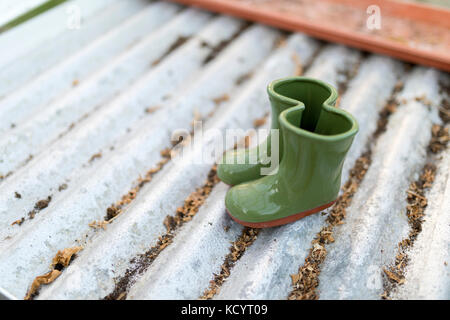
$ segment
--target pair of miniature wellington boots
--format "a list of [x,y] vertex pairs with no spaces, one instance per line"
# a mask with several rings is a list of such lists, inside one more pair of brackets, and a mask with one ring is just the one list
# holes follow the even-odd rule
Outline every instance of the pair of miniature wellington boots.
[[[245,226],[257,228],[272,227],[292,222],[331,206],[336,200],[340,187],[342,169],[345,157],[358,130],[358,123],[348,112],[334,107],[338,94],[333,87],[321,81],[304,77],[291,77],[272,82],[267,88],[272,108],[272,129],[279,129],[279,166],[270,174],[263,175],[260,170],[269,167],[270,163],[264,165],[260,154],[264,149],[270,157],[272,140],[270,136],[260,146],[250,149],[242,149],[226,152],[218,167],[218,176],[224,182],[233,186],[227,193],[225,201],[227,210],[233,220]],[[235,162],[241,157],[246,160],[243,164]],[[248,159],[258,159],[250,164]]]

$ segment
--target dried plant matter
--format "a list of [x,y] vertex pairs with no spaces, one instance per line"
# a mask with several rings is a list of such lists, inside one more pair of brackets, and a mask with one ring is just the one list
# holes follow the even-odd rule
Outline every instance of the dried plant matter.
[[37,276],[32,283],[24,299],[27,300],[32,300],[39,290],[42,285],[48,284],[52,282],[61,274],[63,269],[69,265],[74,255],[83,249],[82,247],[73,247],[71,248],[67,248],[63,250],[58,251],[54,258],[53,258],[51,266],[52,270],[45,274],[40,276]]
[[[427,150],[431,162],[425,164],[418,179],[410,184],[409,188],[406,193],[407,205],[406,210],[406,214],[410,228],[408,236],[398,243],[398,247],[397,254],[394,262],[383,269],[385,276],[383,279],[384,291],[380,298],[386,299],[390,299],[391,294],[396,287],[405,283],[405,276],[406,268],[409,262],[409,251],[414,245],[415,241],[422,230],[422,226],[425,216],[425,212],[428,202],[426,197],[426,193],[431,187],[434,181],[437,168],[433,162],[442,151],[445,150],[450,139],[448,131],[446,127],[450,120],[448,111],[450,104],[448,98],[442,100],[442,105],[439,109],[439,115],[444,125],[434,124],[431,130],[431,138]],[[431,103],[423,96],[415,99],[431,107]]]
[[[399,243],[397,253],[395,260],[392,265],[386,266],[383,270],[385,275],[384,279],[384,293],[380,296],[384,299],[390,299],[391,293],[398,285],[402,285],[405,280],[405,271],[409,262],[409,258],[408,254],[420,232],[422,231],[422,225],[424,221],[425,212],[428,202],[426,196],[426,191],[430,189],[434,180],[436,172],[436,166],[431,163],[427,163],[423,168],[420,177],[415,181],[411,183],[406,193],[407,199],[406,215],[410,226],[410,230],[408,236]],[[436,155],[446,149],[449,139],[448,130],[442,126],[436,124],[432,126],[432,137],[428,146],[428,152],[432,155]]]
[[[52,199],[52,196],[48,196],[47,199],[43,199],[36,202],[33,209],[27,213],[29,220],[34,219],[34,218],[38,212],[48,207]],[[25,217],[21,217],[23,218],[17,220],[10,224],[13,225],[19,225],[17,226],[23,225],[21,224],[25,222]],[[22,196],[16,192],[15,195],[16,198],[21,199]]]
[[356,192],[368,169],[371,161],[371,153],[367,152],[360,157],[356,162],[350,173],[350,177],[343,187],[343,193],[337,200],[335,204],[332,208],[326,220],[327,225],[323,227],[312,242],[312,246],[306,259],[304,265],[300,267],[298,273],[291,275],[293,289],[288,298],[290,300],[314,300],[319,298],[316,289],[319,284],[320,267],[326,257],[327,253],[325,245],[334,242],[333,234],[333,230],[336,225],[342,224],[346,214],[346,210],[349,206],[353,197]]
[[[171,157],[171,149],[167,148],[160,152],[162,158],[156,165],[156,166],[147,171],[144,177],[140,177],[137,182],[135,187],[134,187],[121,197],[121,199],[114,204],[107,208],[106,212],[105,221],[110,222],[115,218],[122,212],[122,208],[126,205],[132,202],[136,197],[138,193],[144,185],[151,181],[154,175],[160,171],[169,161]],[[100,223],[103,228],[105,224],[101,222],[95,222],[95,221],[90,224],[90,226],[94,227]]]
[[42,285],[48,284],[54,281],[61,273],[61,271],[57,270],[52,270],[45,274],[40,276],[36,277],[31,286],[30,289],[24,299],[27,300],[31,300],[37,292]]
[[431,164],[426,164],[423,169],[419,179],[411,183],[409,188],[407,191],[407,200],[408,204],[406,208],[406,213],[410,227],[408,237],[399,242],[397,254],[395,258],[395,262],[391,265],[383,269],[385,275],[384,282],[384,292],[381,297],[384,299],[389,299],[391,292],[396,286],[404,283],[405,279],[405,269],[409,261],[408,251],[413,246],[416,239],[422,229],[422,224],[424,220],[424,213],[428,203],[425,194],[427,190],[431,187],[435,177],[436,169],[435,165]]
[[141,274],[146,271],[156,258],[167,246],[171,244],[177,230],[185,223],[192,219],[206,200],[213,188],[219,181],[217,174],[217,168],[215,164],[208,174],[207,180],[204,185],[193,192],[184,200],[183,206],[178,208],[173,216],[167,216],[163,222],[166,228],[166,233],[160,236],[157,243],[151,248],[144,253],[134,258],[130,262],[132,265],[125,273],[122,277],[117,280],[114,290],[103,299],[110,300],[116,300],[125,299],[129,288],[135,281],[136,276]]
[[222,264],[220,273],[215,275],[213,280],[210,281],[210,286],[203,294],[200,298],[204,300],[211,299],[217,294],[220,288],[225,281],[230,275],[230,270],[241,257],[250,245],[256,240],[259,233],[261,229],[255,229],[246,227],[244,228],[240,237],[235,241],[231,243],[230,251],[225,258],[224,263]]
[[450,135],[449,137],[448,129],[441,126],[437,124],[434,124],[432,128],[432,138],[429,147],[429,151],[433,152],[431,153],[436,153],[440,152],[446,148],[447,144],[450,140]]

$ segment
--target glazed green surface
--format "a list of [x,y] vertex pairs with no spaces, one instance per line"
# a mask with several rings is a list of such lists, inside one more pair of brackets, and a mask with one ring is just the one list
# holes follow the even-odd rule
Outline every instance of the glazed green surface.
[[[272,121],[272,127],[278,126],[281,130],[280,137],[282,156],[280,164],[275,174],[262,177],[254,176],[246,182],[240,184],[230,189],[225,200],[227,208],[230,214],[239,220],[247,222],[266,222],[283,218],[318,207],[336,200],[340,188],[342,167],[347,153],[358,130],[357,122],[349,113],[334,107],[338,95],[335,89],[326,83],[317,80],[301,77],[292,77],[272,82],[268,87],[268,91],[273,110],[280,111],[277,121]],[[256,173],[253,170],[239,174],[241,180],[243,175],[249,176]],[[227,169],[231,174],[234,165],[230,164]],[[240,179],[229,179],[235,181]]]

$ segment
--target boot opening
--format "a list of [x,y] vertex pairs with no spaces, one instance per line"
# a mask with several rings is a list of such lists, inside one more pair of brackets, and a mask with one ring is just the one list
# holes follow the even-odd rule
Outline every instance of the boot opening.
[[279,95],[304,103],[305,108],[301,115],[300,113],[289,114],[288,121],[294,125],[308,131],[324,135],[334,135],[346,132],[352,128],[352,122],[344,116],[340,114],[332,113],[325,111],[322,107],[323,103],[329,98],[332,93],[328,88],[316,82],[305,79],[290,79],[290,80],[279,82],[272,89]]

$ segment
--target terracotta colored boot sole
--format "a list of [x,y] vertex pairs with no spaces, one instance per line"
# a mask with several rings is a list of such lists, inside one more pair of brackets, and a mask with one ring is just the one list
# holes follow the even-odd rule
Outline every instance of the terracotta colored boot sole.
[[287,224],[301,219],[305,217],[321,211],[333,205],[336,201],[335,199],[334,201],[318,207],[302,212],[284,218],[263,222],[257,222],[253,223],[240,220],[231,215],[227,208],[226,210],[229,216],[236,222],[244,226],[254,228],[267,228],[279,226]]

